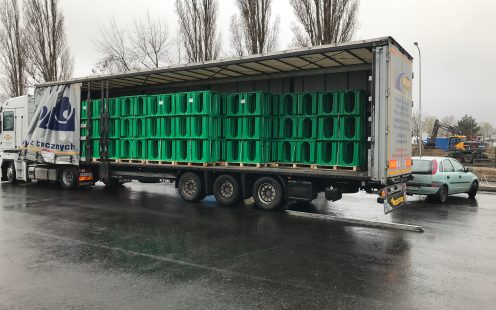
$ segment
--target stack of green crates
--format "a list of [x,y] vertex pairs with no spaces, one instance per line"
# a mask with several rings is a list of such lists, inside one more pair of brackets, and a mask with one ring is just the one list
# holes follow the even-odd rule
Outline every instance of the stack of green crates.
[[349,167],[357,167],[361,166],[365,163],[366,147],[366,120],[365,113],[366,101],[365,92],[361,91],[339,91],[341,92],[323,93],[319,94],[318,108],[319,112],[317,150],[316,162],[320,165],[327,165]]
[[217,162],[221,160],[222,126],[220,96],[218,93],[209,91],[200,91],[196,92],[178,93],[173,95],[173,115],[172,124],[173,126],[172,135],[174,139],[173,146],[173,153],[174,161],[179,162],[206,163]]
[[[156,95],[145,95],[111,98],[108,103],[109,119],[109,159],[198,163],[214,163],[218,162],[256,164],[272,162],[294,164],[358,167],[365,163],[366,149],[366,96],[364,91],[306,92],[271,95],[261,92],[251,92],[224,94],[208,91],[199,91]],[[87,119],[89,106],[86,101],[81,101],[81,158],[87,157],[85,136],[91,135],[92,151],[91,158],[100,158],[101,100],[92,100],[91,119]]]
[[229,163],[239,163],[254,164],[265,163],[270,160],[269,153],[269,140],[271,137],[270,118],[271,110],[271,99],[270,95],[260,92],[245,92],[247,93],[222,94],[223,126],[223,135],[224,139],[223,146],[223,160]]
[[288,163],[311,164],[315,163],[317,131],[317,107],[318,93],[288,93],[274,96],[274,124],[272,148],[272,161],[282,163]]

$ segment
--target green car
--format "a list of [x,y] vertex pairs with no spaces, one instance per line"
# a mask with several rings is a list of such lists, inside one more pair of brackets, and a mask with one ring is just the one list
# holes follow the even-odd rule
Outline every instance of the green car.
[[412,157],[412,173],[413,179],[407,182],[407,186],[406,191],[408,195],[426,195],[433,198],[442,203],[446,202],[448,195],[464,193],[467,193],[470,198],[474,198],[478,190],[479,184],[477,176],[455,159],[444,157],[432,157],[422,156],[422,157]]

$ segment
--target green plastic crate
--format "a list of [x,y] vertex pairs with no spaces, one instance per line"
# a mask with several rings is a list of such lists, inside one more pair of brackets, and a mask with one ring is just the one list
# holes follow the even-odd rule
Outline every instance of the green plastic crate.
[[340,124],[339,128],[340,134],[340,140],[363,140],[365,137],[365,123],[364,125],[365,120],[363,116],[341,116],[340,119]]
[[220,117],[202,116],[192,116],[190,119],[190,123],[191,127],[190,132],[190,137],[197,139],[201,138],[202,139],[218,139],[222,137],[222,120]]
[[99,118],[101,114],[100,109],[101,104],[101,100],[99,99],[94,99],[96,100],[91,100],[91,117],[92,119]]
[[153,95],[151,96],[147,96],[145,105],[146,105],[145,113],[147,117],[157,116],[161,114],[160,107],[160,100],[159,96]]
[[217,162],[220,160],[221,152],[221,141],[219,140],[186,139],[181,139],[177,140],[174,140],[174,147],[176,152],[175,157],[175,161],[184,162],[207,163]]
[[118,118],[112,118],[110,119],[109,120],[109,131],[108,131],[110,139],[111,138],[119,138],[120,136],[121,124],[121,120]]
[[175,110],[174,111],[173,98],[174,94],[164,94],[156,96],[158,100],[158,114],[162,116],[170,116],[174,114]]
[[100,138],[100,119],[94,119],[91,121],[92,125],[91,134],[92,138]]
[[342,97],[341,102],[341,108],[340,113],[343,115],[359,115],[365,112],[366,99],[366,95],[364,91],[357,90],[359,91],[349,91],[340,93]]
[[132,141],[133,143],[133,147],[131,155],[132,155],[131,159],[139,159],[143,160],[147,159],[147,147],[146,140],[144,139],[136,139]]
[[297,115],[298,113],[298,95],[295,93],[285,93],[287,94],[282,94],[277,97],[277,103],[278,115],[283,116]]
[[128,139],[133,137],[133,118],[121,118],[120,121],[120,137],[122,138],[126,138]]
[[252,116],[250,117],[246,117],[242,118],[242,139],[265,139],[270,138],[271,128],[269,127],[269,123],[265,117],[259,116]]
[[80,108],[80,119],[82,120],[86,120],[88,117],[87,108],[88,110],[88,103],[85,99],[84,101],[81,101]]
[[224,111],[224,115],[229,116],[240,116],[244,114],[244,107],[241,103],[240,98],[241,100],[241,94],[235,93],[233,94],[223,94],[223,101],[222,99],[223,106],[222,110]]
[[148,138],[157,138],[161,136],[160,119],[157,117],[147,117],[145,120],[145,125],[146,129],[145,130],[147,139]]
[[176,138],[180,138],[182,139],[191,137],[191,117],[178,116],[174,117],[173,121],[174,131],[174,137]]
[[297,138],[300,139],[315,139],[317,138],[318,126],[318,118],[313,116],[307,116],[303,117],[298,117],[297,120]]
[[225,117],[222,119],[223,123],[223,136],[227,139],[241,139],[243,135],[243,118],[239,117]]
[[341,92],[322,92],[318,94],[318,115],[336,115],[340,114],[341,100],[342,97]]
[[297,141],[296,144],[296,163],[303,164],[314,164],[316,160],[316,142],[314,141]]
[[113,159],[117,159],[120,157],[119,152],[119,147],[118,142],[120,142],[116,139],[109,139],[108,142],[108,158]]
[[160,139],[159,142],[160,153],[159,154],[159,159],[163,161],[174,161],[176,158],[176,149],[174,143],[175,140],[169,139]]
[[318,120],[318,140],[335,140],[339,139],[340,135],[339,129],[340,127],[340,116],[327,115],[329,116],[319,117]]
[[164,138],[171,138],[175,137],[174,118],[172,117],[161,117],[157,119],[159,132],[159,137]]
[[347,167],[358,167],[362,166],[365,162],[365,144],[360,141],[340,141],[338,149],[338,161],[337,165]]
[[120,117],[121,101],[123,100],[120,98],[110,98],[108,104],[108,109],[109,117],[112,118],[116,118]]
[[223,158],[224,158],[226,162],[237,163],[243,162],[242,161],[242,141],[238,140],[226,140],[228,141],[224,141],[224,151]]
[[335,141],[316,141],[316,164],[320,165],[329,166],[333,166],[337,165],[338,161],[337,153],[339,142]]
[[132,139],[119,139],[118,142],[119,151],[119,155],[121,159],[131,159],[133,158],[134,146],[134,140]]
[[120,116],[123,117],[132,117],[134,112],[134,107],[135,97],[129,96],[125,97],[121,97],[120,100]]
[[305,93],[299,93],[298,96],[298,103],[297,107],[299,116],[300,115],[316,115],[317,113],[317,109],[318,93],[316,92],[307,92]]
[[286,116],[288,117],[281,117],[279,120],[279,131],[278,129],[279,135],[278,139],[293,139],[297,138],[298,132],[298,118],[294,117]]
[[285,140],[287,141],[278,141],[277,144],[277,162],[284,163],[294,163],[296,162],[297,154],[297,141]]
[[148,161],[149,160],[160,160],[161,145],[160,144],[161,140],[157,139],[147,139],[146,142],[147,148],[147,152],[146,152]]
[[86,121],[81,121],[80,124],[80,137],[83,138],[87,136],[88,134],[88,130],[87,126],[88,122]]
[[207,115],[216,116],[220,115],[221,111],[220,102],[220,98],[218,93],[209,91],[201,91],[197,92],[178,93],[173,96],[174,104],[174,114],[179,115]]
[[145,118],[133,118],[132,121],[132,128],[133,126],[132,136],[135,138],[143,138],[147,137],[147,133],[146,120]]
[[249,163],[253,164],[264,163],[268,162],[270,157],[270,152],[267,141],[254,140],[249,141],[242,141],[242,151],[241,158],[243,163]]

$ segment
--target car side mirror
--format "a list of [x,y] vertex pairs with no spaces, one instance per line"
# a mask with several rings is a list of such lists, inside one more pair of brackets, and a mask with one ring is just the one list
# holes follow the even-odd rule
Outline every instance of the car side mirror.
[[465,167],[464,171],[466,172],[470,172],[473,170],[467,167]]

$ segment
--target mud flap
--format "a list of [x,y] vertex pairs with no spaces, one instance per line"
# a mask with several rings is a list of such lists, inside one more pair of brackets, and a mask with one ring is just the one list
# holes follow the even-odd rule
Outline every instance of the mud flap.
[[388,214],[401,207],[405,204],[407,200],[406,189],[406,184],[403,183],[394,185],[385,188],[380,191],[380,196],[382,197],[384,209],[384,214]]

